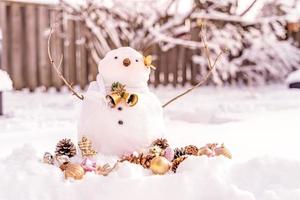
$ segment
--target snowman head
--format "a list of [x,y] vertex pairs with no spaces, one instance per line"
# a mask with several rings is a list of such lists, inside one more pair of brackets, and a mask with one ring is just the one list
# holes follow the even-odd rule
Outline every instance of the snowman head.
[[111,84],[115,82],[119,82],[129,87],[147,87],[147,83],[149,79],[150,70],[149,67],[145,66],[144,62],[144,58],[142,54],[133,49],[129,47],[120,47],[122,48],[115,49],[108,52],[105,56],[100,62],[98,67],[99,73],[103,79],[105,86],[111,86]]

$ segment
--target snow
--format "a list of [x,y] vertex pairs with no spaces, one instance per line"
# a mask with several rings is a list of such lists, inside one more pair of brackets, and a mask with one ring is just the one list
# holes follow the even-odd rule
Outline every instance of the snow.
[[7,72],[4,71],[0,69],[0,92],[3,91],[7,90],[11,90],[12,88],[12,82]]
[[300,82],[300,70],[296,70],[298,71],[295,71],[289,74],[289,75],[286,80],[286,84],[287,82],[288,84]]
[[[201,88],[165,108],[166,121],[168,132],[167,138],[172,146],[183,146],[188,144],[203,145],[209,142],[224,142],[233,154],[233,160],[222,158],[190,157],[179,166],[177,174],[170,174],[163,176],[155,176],[139,166],[127,163],[122,164],[119,169],[106,177],[91,174],[87,174],[82,181],[64,181],[62,173],[58,168],[44,164],[39,161],[45,151],[53,152],[57,141],[62,138],[70,138],[76,143],[76,123],[81,103],[69,93],[44,92],[29,93],[25,91],[8,93],[5,102],[8,114],[0,119],[0,199],[10,200],[19,199],[92,199],[196,199],[264,200],[295,200],[300,198],[300,159],[298,151],[300,112],[300,92],[278,85],[257,88],[217,88],[207,87]],[[163,103],[185,88],[175,89],[166,87],[154,90]],[[101,155],[97,158],[103,162],[105,158]]]

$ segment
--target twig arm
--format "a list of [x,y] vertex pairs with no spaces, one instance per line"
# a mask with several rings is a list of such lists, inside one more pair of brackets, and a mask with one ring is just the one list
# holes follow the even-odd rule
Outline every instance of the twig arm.
[[206,75],[203,80],[199,82],[199,83],[192,87],[182,93],[171,99],[162,106],[164,108],[171,103],[176,100],[187,94],[193,90],[199,87],[204,84],[211,75],[214,69],[217,62],[220,58],[223,52],[219,53],[215,61],[210,70]]
[[217,56],[213,63],[213,65],[210,57],[210,53],[208,47],[208,46],[204,37],[203,36],[202,30],[201,28],[200,36],[202,41],[204,45],[204,52],[207,59],[209,70],[209,71],[203,79],[204,80],[202,80],[194,86],[192,87],[180,94],[171,99],[162,106],[164,108],[171,103],[178,99],[187,94],[193,90],[199,87],[205,83],[211,75],[217,63],[217,62],[220,58],[223,53],[223,51],[220,52]]
[[51,52],[50,44],[51,42],[51,38],[53,31],[52,26],[50,29],[50,33],[48,39],[48,56],[51,64],[59,78],[61,79],[73,94],[74,95],[81,100],[85,99],[83,98],[85,97],[81,94],[78,94],[73,88],[69,82],[65,79],[60,70],[61,68],[62,63],[63,59],[63,57],[62,55],[60,61],[59,66],[56,65],[52,57]]

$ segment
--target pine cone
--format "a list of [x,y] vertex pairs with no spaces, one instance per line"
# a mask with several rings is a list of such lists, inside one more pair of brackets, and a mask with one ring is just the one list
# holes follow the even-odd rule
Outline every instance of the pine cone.
[[131,163],[137,164],[137,160],[138,160],[140,155],[131,154],[127,156],[123,156],[121,160],[119,161],[122,162],[127,161]]
[[164,150],[165,149],[168,147],[169,147],[168,141],[166,139],[160,138],[161,139],[156,139],[152,144],[152,146],[158,146],[162,149]]
[[150,168],[150,164],[152,159],[156,156],[154,155],[144,155],[146,156],[142,156],[140,159],[140,164],[145,168]]
[[184,155],[186,155],[185,150],[185,148],[175,148],[174,151],[174,159],[172,160],[174,160]]
[[179,157],[175,159],[172,161],[172,165],[171,169],[175,174],[176,172],[176,171],[180,163],[184,161],[187,157],[188,156],[182,156],[180,157]]
[[128,156],[124,156],[120,161],[121,162],[127,161],[134,164],[138,164],[144,167],[144,168],[148,168],[150,167],[150,163],[151,161],[155,156],[156,155],[146,154],[146,155],[142,153],[138,155],[136,155],[132,154]]
[[198,147],[197,147],[193,145],[189,145],[184,148],[185,150],[185,154],[190,155],[194,155],[194,156],[198,155]]
[[72,143],[70,139],[63,139],[61,140],[57,143],[56,148],[55,154],[56,156],[60,156],[64,155],[70,157],[72,157],[76,155],[76,148],[74,144]]

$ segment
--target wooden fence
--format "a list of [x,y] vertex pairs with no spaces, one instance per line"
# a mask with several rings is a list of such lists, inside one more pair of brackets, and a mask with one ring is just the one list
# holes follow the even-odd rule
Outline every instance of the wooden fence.
[[[57,20],[62,13],[53,5],[34,4],[28,3],[13,2],[8,0],[0,2],[0,23],[3,37],[1,63],[0,67],[9,73],[13,81],[15,89],[19,89],[28,88],[32,91],[39,86],[44,86],[45,88],[54,87],[59,90],[63,84],[51,67],[47,54],[47,40],[49,32],[49,26],[55,20]],[[58,28],[67,34],[61,37],[53,35],[51,48],[54,55],[54,60],[57,64],[62,54],[64,57],[62,69],[64,75],[68,81],[75,85],[80,85],[83,89],[90,81],[94,80],[97,73],[97,65],[93,60],[91,55],[85,45],[83,32],[85,27],[78,22],[71,20],[63,21],[67,21]],[[157,70],[151,74],[150,82],[156,86],[161,84],[166,85],[171,83],[175,86],[179,84],[192,83],[196,82],[196,74],[197,67],[193,65],[191,58],[194,53],[192,50],[177,46],[165,52],[158,48],[154,48],[152,53],[158,55],[155,64]],[[196,41],[199,37],[196,29],[192,35]]]
[[[59,89],[63,84],[52,69],[50,65],[47,53],[47,40],[49,32],[49,27],[52,22],[57,19],[61,13],[53,6],[49,5],[29,4],[5,1],[0,3],[0,19],[3,38],[2,47],[1,68],[7,71],[10,75],[13,81],[15,89],[30,88],[28,89],[33,90],[39,86],[52,87]],[[85,46],[84,42],[79,43],[75,41],[82,40],[82,27],[79,23],[69,20],[58,29],[64,30],[67,34],[65,37],[59,37],[54,34],[51,47],[55,63],[59,61],[62,54],[64,58],[62,69],[64,75],[71,83],[80,85],[83,88],[87,83],[95,78],[97,68]]]

